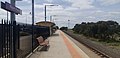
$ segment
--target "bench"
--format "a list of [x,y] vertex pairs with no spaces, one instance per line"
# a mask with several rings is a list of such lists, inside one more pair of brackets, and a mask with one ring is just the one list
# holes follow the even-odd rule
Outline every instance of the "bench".
[[37,38],[39,45],[39,46],[38,50],[41,51],[47,51],[50,45],[49,44],[49,40],[47,39],[43,40],[45,39],[41,36]]

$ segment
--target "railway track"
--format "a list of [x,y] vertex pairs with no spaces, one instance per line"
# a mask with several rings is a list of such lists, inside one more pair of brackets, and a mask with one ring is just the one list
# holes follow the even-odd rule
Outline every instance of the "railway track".
[[64,32],[76,40],[81,43],[92,51],[98,55],[102,58],[119,58],[120,56],[120,55],[110,51],[106,48],[102,47],[98,45],[97,47],[97,45],[92,43],[88,40],[86,39],[87,40],[83,39],[79,40],[81,39],[77,39],[81,37],[78,37],[72,34],[69,33],[71,32],[68,32],[64,31]]
[[91,47],[87,46],[84,44],[84,45],[90,49],[92,51],[98,55],[102,58],[113,58],[100,51]]

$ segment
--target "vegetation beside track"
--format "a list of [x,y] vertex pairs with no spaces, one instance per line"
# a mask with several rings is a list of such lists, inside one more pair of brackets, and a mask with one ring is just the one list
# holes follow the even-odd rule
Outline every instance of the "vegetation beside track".
[[73,29],[73,32],[77,34],[81,34],[85,36],[94,41],[96,41],[110,47],[120,49],[120,25],[115,21],[99,21],[95,23],[94,22],[90,22],[86,23],[87,22],[83,22],[80,24],[76,24]]
[[113,42],[111,41],[116,42],[118,42],[119,41],[120,43],[120,26],[117,22],[113,21],[99,21],[95,23],[94,22],[90,22],[86,23],[87,22],[83,22],[80,24],[76,24],[73,29],[74,33],[82,34],[86,36],[95,38],[101,40],[99,41]]

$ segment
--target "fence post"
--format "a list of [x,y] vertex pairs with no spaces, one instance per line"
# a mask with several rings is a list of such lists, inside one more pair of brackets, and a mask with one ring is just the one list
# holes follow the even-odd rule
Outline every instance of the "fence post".
[[10,44],[9,42],[10,54],[10,58],[12,58],[12,52],[13,54],[12,49],[12,43],[13,45],[12,41],[13,37],[12,39],[13,35],[12,31],[13,33],[12,27],[12,23],[13,22],[9,21],[9,40]]
[[16,21],[13,21],[13,46],[12,50],[13,48],[13,52],[12,55],[13,53],[13,58],[16,58]]
[[19,23],[17,26],[17,47],[18,45],[17,49],[20,49],[20,33],[19,35],[20,30]]
[[1,40],[2,44],[0,45],[2,45],[1,56],[2,58],[3,56],[3,18],[2,20],[2,24],[1,28],[2,26],[1,36]]
[[[4,55],[6,51],[6,37],[5,39],[6,35],[5,37],[6,29],[5,30],[6,23],[4,19],[3,23],[4,21],[3,26],[3,56],[5,57],[7,56],[4,56]],[[4,48],[5,48],[5,49],[4,50]]]

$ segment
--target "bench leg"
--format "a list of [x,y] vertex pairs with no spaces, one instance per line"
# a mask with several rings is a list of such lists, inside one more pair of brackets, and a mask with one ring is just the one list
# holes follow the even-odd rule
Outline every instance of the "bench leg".
[[43,51],[48,51],[48,50],[50,46],[51,45],[46,45],[40,50]]

